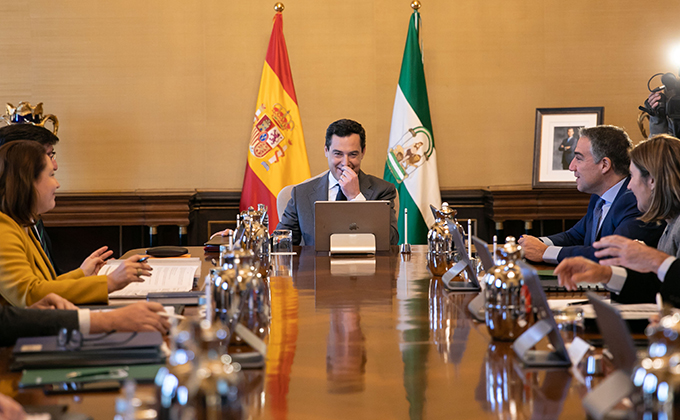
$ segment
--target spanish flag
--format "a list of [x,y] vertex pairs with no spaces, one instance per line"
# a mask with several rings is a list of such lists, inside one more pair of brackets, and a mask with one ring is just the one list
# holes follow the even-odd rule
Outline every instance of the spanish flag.
[[282,13],[278,10],[273,21],[273,27],[269,43],[258,95],[240,204],[241,211],[261,203],[268,207],[270,234],[278,224],[276,197],[283,187],[301,182],[311,177],[298,106],[283,31]]

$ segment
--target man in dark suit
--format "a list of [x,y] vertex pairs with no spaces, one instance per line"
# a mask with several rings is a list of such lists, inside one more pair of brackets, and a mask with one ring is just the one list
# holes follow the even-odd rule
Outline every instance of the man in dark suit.
[[575,137],[573,128],[568,128],[567,133],[567,138],[562,141],[559,147],[559,151],[563,151],[562,158],[562,166],[564,170],[568,170],[570,164],[574,157],[575,147],[578,141],[578,137]]
[[592,244],[601,237],[616,234],[629,238],[643,240],[647,245],[655,247],[666,225],[645,224],[636,219],[641,216],[634,194],[628,190],[631,140],[622,128],[611,126],[598,126],[580,130],[581,134],[575,150],[575,155],[568,168],[575,173],[578,190],[592,195],[586,215],[573,227],[568,231],[547,237],[538,238],[528,235],[523,235],[518,242],[524,249],[526,258],[533,261],[551,263],[555,264],[568,257],[582,256],[598,262]]
[[399,239],[394,202],[396,198],[396,190],[393,184],[363,172],[359,169],[365,152],[366,142],[364,129],[358,122],[346,119],[333,122],[327,129],[324,153],[328,160],[329,169],[328,173],[297,185],[292,189],[291,196],[277,229],[288,229],[292,231],[294,245],[299,245],[303,239],[305,245],[314,245],[314,202],[319,201],[343,201],[390,200],[392,209],[390,240],[391,244],[397,244]]
[[170,326],[169,322],[158,314],[165,311],[162,305],[156,302],[140,302],[107,312],[79,309],[67,300],[55,294],[51,293],[28,308],[19,308],[0,305],[0,347],[13,345],[18,338],[49,335],[57,335],[62,328],[69,330],[79,330],[84,334],[105,332],[115,330],[120,332],[135,331],[159,331],[166,334]]

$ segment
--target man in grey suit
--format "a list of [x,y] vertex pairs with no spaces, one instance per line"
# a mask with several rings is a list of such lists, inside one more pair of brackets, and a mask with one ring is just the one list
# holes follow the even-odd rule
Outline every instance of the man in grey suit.
[[314,202],[319,201],[345,201],[388,200],[392,203],[390,241],[393,245],[398,244],[399,236],[394,206],[396,197],[396,190],[393,184],[371,175],[366,174],[359,169],[365,152],[366,142],[364,128],[357,122],[346,118],[334,122],[327,128],[324,151],[328,161],[329,171],[321,176],[308,180],[292,188],[291,196],[277,229],[288,229],[292,231],[293,245],[299,245],[304,238],[304,245],[314,245]]

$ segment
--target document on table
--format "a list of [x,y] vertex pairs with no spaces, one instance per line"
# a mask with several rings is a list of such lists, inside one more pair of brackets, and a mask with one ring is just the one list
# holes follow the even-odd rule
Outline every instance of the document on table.
[[[628,320],[647,319],[656,314],[659,314],[658,305],[649,303],[641,304],[621,304],[613,302],[613,306],[618,310],[624,320]],[[549,305],[552,310],[558,310],[563,309],[568,306],[574,306],[582,308],[584,317],[588,319],[593,319],[597,317],[591,304],[586,303],[588,300],[580,299],[549,299]],[[610,303],[610,299],[603,299],[605,302]]]
[[[200,274],[201,263],[200,258],[167,258],[165,259],[150,259],[146,262],[153,268],[151,276],[142,276],[143,282],[135,282],[118,291],[109,294],[109,298],[145,298],[148,293],[159,292],[185,292],[193,290],[194,278]],[[99,271],[99,275],[107,275],[115,270],[122,262],[122,260],[109,260],[105,266]]]

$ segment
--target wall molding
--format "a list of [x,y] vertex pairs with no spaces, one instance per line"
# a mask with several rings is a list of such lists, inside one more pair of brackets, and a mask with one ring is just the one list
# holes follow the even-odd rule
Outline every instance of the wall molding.
[[[78,192],[58,193],[56,208],[43,216],[47,227],[125,226],[159,226],[164,225],[188,227],[188,245],[204,244],[212,231],[234,227],[239,209],[240,191],[192,190],[137,190],[116,192]],[[488,237],[495,230],[498,223],[514,220],[526,222],[544,220],[567,220],[580,219],[586,212],[590,196],[571,189],[445,189],[441,191],[442,198],[458,211],[458,220],[473,219],[478,221],[478,235]]]

